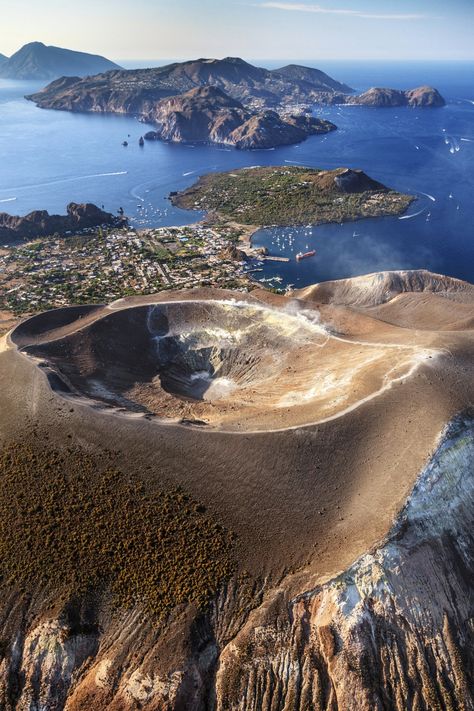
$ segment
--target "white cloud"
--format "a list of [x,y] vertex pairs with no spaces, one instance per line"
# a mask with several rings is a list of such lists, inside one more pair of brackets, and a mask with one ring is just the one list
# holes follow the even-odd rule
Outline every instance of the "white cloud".
[[417,14],[379,14],[362,11],[346,9],[336,9],[323,7],[319,5],[308,3],[279,2],[270,0],[260,4],[259,7],[287,11],[312,13],[319,14],[330,14],[357,17],[368,19],[393,20],[416,20],[425,19],[427,15]]

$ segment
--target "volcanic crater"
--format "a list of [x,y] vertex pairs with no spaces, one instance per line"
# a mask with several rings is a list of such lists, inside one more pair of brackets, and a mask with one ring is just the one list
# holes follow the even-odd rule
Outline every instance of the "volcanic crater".
[[412,371],[420,361],[433,357],[434,351],[413,344],[379,343],[352,338],[330,324],[321,322],[319,308],[290,299],[282,308],[249,300],[221,299],[191,299],[143,304],[123,300],[103,310],[100,317],[84,325],[79,318],[75,329],[63,331],[59,338],[54,331],[42,342],[28,345],[24,350],[48,369],[50,384],[72,397],[84,397],[94,403],[117,408],[126,414],[157,416],[159,420],[241,431],[282,429],[331,419],[369,399]]

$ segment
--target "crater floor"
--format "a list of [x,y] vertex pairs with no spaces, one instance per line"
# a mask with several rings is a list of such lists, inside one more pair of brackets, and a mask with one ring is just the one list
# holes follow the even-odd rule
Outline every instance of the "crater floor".
[[38,358],[58,375],[62,388],[71,396],[79,396],[133,413],[153,415],[165,421],[184,420],[215,428],[245,431],[285,429],[330,420],[379,395],[395,383],[411,375],[419,366],[437,357],[438,351],[422,337],[408,339],[395,328],[386,329],[382,339],[376,342],[370,329],[360,338],[346,332],[336,314],[314,304],[288,298],[280,304],[262,303],[252,300],[190,298],[144,305],[125,300],[101,312],[100,318],[83,326],[80,318],[72,332],[48,334],[48,340],[25,348],[27,353]]

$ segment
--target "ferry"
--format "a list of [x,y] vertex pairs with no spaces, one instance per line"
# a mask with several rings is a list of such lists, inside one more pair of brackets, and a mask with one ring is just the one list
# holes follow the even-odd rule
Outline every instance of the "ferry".
[[316,253],[316,249],[315,251],[314,249],[304,253],[301,252],[297,253],[296,258],[297,261],[314,256]]

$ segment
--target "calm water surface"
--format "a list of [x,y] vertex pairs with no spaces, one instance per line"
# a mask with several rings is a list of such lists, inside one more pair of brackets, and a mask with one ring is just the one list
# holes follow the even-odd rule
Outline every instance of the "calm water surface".
[[[337,107],[315,110],[316,115],[336,122],[339,130],[324,137],[312,137],[300,145],[267,151],[241,152],[231,149],[149,143],[140,149],[137,139],[149,128],[130,117],[104,116],[40,110],[22,97],[39,87],[36,83],[0,82],[0,210],[22,215],[36,208],[63,213],[69,201],[91,201],[113,212],[121,205],[136,226],[182,224],[194,221],[198,215],[171,207],[166,194],[190,185],[202,173],[254,165],[292,164],[324,168],[347,166],[364,169],[370,176],[398,190],[413,193],[418,198],[405,217],[364,220],[355,223],[295,229],[270,228],[259,231],[254,238],[255,245],[268,247],[271,254],[290,257],[290,263],[266,262],[254,276],[260,279],[282,279],[267,283],[302,286],[322,280],[350,276],[383,269],[425,268],[474,281],[474,66],[459,63],[379,65],[314,62],[320,68],[361,91],[375,84],[404,88],[427,82],[436,85],[448,100],[448,106],[438,110],[379,109],[356,107]],[[316,257],[297,263],[294,258],[298,250],[317,249]],[[120,144],[128,139],[128,149]]]

